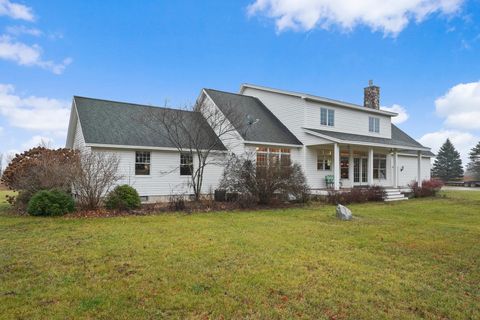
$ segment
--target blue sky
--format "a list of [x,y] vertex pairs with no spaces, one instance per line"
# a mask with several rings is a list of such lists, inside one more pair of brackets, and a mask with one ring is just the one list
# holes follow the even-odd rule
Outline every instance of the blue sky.
[[202,87],[236,92],[244,82],[309,93],[360,104],[363,98],[363,88],[370,78],[381,87],[381,105],[402,113],[399,126],[434,150],[449,136],[465,158],[466,153],[480,138],[480,1],[444,0],[383,1],[373,0],[366,4],[353,0],[329,0],[161,1],[54,1],[0,0],[0,152],[6,154],[33,146],[43,139],[53,146],[63,146],[65,140],[71,97],[77,95],[157,105],[182,106],[194,102]]

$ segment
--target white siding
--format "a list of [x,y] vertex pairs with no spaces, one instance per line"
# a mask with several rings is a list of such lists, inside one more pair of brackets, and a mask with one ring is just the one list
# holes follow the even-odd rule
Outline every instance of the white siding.
[[[258,97],[289,129],[300,140],[305,144],[310,144],[315,143],[316,139],[305,134],[302,127],[364,135],[381,137],[386,138],[391,138],[391,117],[338,106],[324,105],[320,103],[305,100],[297,97],[285,95],[247,87],[242,94]],[[332,127],[320,125],[320,107],[324,107],[335,110],[335,125]],[[380,118],[380,133],[375,133],[369,132],[369,116]]]
[[[318,150],[313,148],[305,148],[305,164],[304,170],[306,174],[308,184],[310,188],[315,189],[324,188],[326,187],[325,182],[325,176],[329,175],[333,175],[333,165],[331,170],[317,170],[317,156]],[[332,148],[329,149],[333,150]]]
[[304,126],[305,108],[305,101],[295,97],[255,89],[247,87],[242,94],[259,98],[262,102],[285,126],[304,144],[308,144],[308,141],[315,141],[314,137],[307,136],[302,128]]
[[[348,108],[342,107],[323,105],[318,103],[307,101],[305,109],[305,127],[323,130],[333,131],[370,136],[386,138],[391,138],[391,117],[354,110]],[[321,107],[335,110],[335,121],[333,126],[320,125],[320,111]],[[369,117],[374,117],[379,118],[380,129],[380,133],[369,132]]]
[[[151,151],[151,167],[149,176],[135,176],[135,154],[136,150],[118,149],[94,148],[91,151],[98,152],[105,152],[114,153],[120,160],[120,165],[119,170],[123,178],[118,184],[128,184],[135,188],[141,196],[167,196],[173,194],[192,194],[193,192],[189,184],[191,180],[189,176],[181,176],[179,167],[180,161],[180,153],[176,151]],[[201,193],[205,194],[215,190],[223,172],[223,166],[212,165],[206,166],[204,174],[204,180]],[[194,157],[194,167],[198,162]],[[223,154],[219,157],[223,158]]]
[[[398,163],[399,173],[399,185],[404,187],[417,180],[417,156],[405,156],[399,155],[398,157],[399,165]],[[422,157],[422,170],[421,174],[422,180],[430,179],[430,175],[431,163],[430,158]],[[403,171],[399,170],[403,167]]]
[[77,119],[75,134],[74,132],[73,145],[73,149],[80,150],[80,151],[84,151],[88,148],[85,145],[85,141],[82,130],[81,129],[80,121],[78,120]]

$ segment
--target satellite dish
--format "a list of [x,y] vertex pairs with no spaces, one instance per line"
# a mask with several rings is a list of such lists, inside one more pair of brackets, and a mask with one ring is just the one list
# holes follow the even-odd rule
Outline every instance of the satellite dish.
[[247,124],[248,126],[252,126],[258,122],[259,120],[260,119],[255,119],[254,117],[249,114],[246,116]]

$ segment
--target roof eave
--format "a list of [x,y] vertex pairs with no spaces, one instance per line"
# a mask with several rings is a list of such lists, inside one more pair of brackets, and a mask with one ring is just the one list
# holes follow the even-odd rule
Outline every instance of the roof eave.
[[336,138],[313,131],[306,128],[302,128],[306,131],[305,132],[311,135],[319,137],[337,143],[353,145],[371,146],[380,147],[403,150],[428,151],[430,151],[430,148],[422,147],[416,147],[401,145],[388,144],[371,142],[365,142],[359,141],[347,140]]

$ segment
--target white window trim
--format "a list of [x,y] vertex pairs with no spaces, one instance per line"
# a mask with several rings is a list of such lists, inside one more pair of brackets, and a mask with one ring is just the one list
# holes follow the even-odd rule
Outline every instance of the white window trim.
[[[381,168],[379,164],[378,167],[373,166],[372,178],[374,172],[377,171],[377,178],[375,178],[375,180],[384,181],[382,180],[387,180],[388,175],[387,168],[388,167],[387,164],[388,159],[387,155],[383,154],[374,154],[373,160],[381,160],[385,160],[385,168]],[[384,178],[380,178],[380,174],[379,174],[382,169],[386,170],[385,171],[385,176]],[[378,162],[380,165],[380,161]]]
[[[322,107],[320,109],[320,125],[326,127],[335,127],[335,109],[334,109]],[[324,125],[322,122],[322,111],[325,110],[326,116],[326,121]],[[331,113],[333,114],[332,118],[333,120],[333,122],[330,126],[329,121],[330,118],[329,115]]]
[[[275,154],[278,158],[280,165],[282,162],[282,158],[288,156],[288,157],[291,164],[291,149],[289,148],[268,147],[267,147],[263,147],[257,147],[256,150],[256,154],[262,154],[266,155],[267,166],[268,164],[269,166],[270,156]],[[260,148],[264,148],[268,149],[266,151],[260,150]],[[272,149],[279,149],[275,153]],[[287,151],[281,151],[283,150],[289,150]]]
[[[317,159],[316,163],[317,171],[331,172],[333,169],[333,152],[330,150],[317,150]],[[325,161],[326,161],[330,160],[330,169],[325,169]],[[318,167],[319,161],[320,160],[322,160],[322,168],[320,168]],[[331,152],[331,154],[329,155],[325,153],[327,152]]]
[[[137,178],[147,178],[151,177],[152,167],[152,163],[151,165],[152,159],[152,155],[151,151],[137,150],[136,150],[134,154],[134,176]],[[145,175],[137,175],[136,169],[137,161],[137,154],[138,152],[147,153],[149,153],[149,163],[148,161],[149,169],[149,173]],[[148,163],[143,163],[146,164]]]
[[[180,177],[191,177],[193,175],[194,167],[193,155],[186,153],[180,153],[180,159],[179,157],[180,164],[179,173]],[[185,174],[181,174],[182,165],[186,165],[185,166],[189,165],[188,163],[186,164],[182,164],[182,156],[191,156],[192,160],[191,165],[192,167],[191,174],[187,175]]]
[[[380,118],[376,117],[369,116],[368,124],[369,132],[371,133],[375,133],[379,134],[380,132]],[[369,125],[372,124],[372,126]]]

